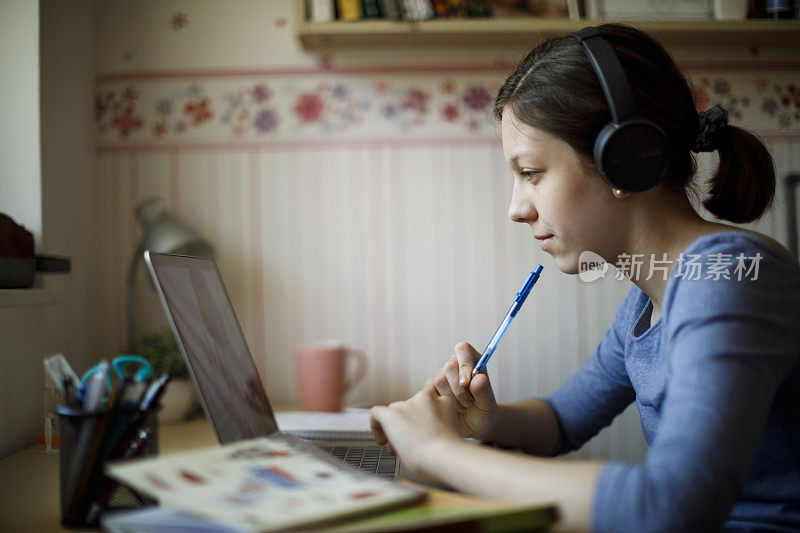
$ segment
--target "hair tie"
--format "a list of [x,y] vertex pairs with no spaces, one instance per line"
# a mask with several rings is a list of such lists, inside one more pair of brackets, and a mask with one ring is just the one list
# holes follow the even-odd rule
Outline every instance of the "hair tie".
[[691,150],[696,153],[703,152],[711,152],[717,150],[717,133],[728,126],[728,111],[719,105],[716,105],[711,108],[698,114],[698,132]]

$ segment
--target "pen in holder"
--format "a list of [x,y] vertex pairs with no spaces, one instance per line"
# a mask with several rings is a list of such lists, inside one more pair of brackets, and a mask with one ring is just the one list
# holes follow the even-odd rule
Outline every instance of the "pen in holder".
[[120,409],[107,412],[89,413],[74,407],[62,405],[56,408],[59,418],[59,429],[61,446],[60,459],[60,480],[61,522],[64,526],[77,528],[98,527],[100,511],[115,508],[139,507],[154,502],[105,476],[103,469],[107,460],[157,455],[157,416],[158,405],[153,405],[144,411],[137,409],[126,410]]

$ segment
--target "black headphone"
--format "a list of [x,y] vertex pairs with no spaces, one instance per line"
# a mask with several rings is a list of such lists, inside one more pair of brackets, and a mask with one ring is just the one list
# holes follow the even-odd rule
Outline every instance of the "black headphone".
[[623,69],[611,46],[595,27],[587,27],[568,35],[576,38],[582,45],[599,79],[610,110],[612,121],[603,127],[594,142],[594,160],[599,173],[608,184],[623,191],[638,192],[647,190],[658,184],[663,178],[670,160],[669,142],[663,130],[653,122],[639,117],[632,92]]

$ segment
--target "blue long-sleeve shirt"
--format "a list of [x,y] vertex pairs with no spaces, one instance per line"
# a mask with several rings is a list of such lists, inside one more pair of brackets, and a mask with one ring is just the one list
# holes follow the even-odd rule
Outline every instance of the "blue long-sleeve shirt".
[[652,305],[648,296],[635,286],[620,305],[611,328],[592,356],[575,375],[546,400],[555,411],[561,434],[554,455],[577,449],[635,400],[649,449],[643,464],[606,463],[599,474],[591,524],[596,531],[631,532],[668,531],[800,531],[800,268],[794,260],[759,236],[741,232],[725,232],[698,238],[684,251],[683,260],[674,268],[667,283],[660,320],[650,326]]

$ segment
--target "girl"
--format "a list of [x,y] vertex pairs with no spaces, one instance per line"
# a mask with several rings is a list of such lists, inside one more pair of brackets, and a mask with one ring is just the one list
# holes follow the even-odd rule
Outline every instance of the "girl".
[[[508,217],[529,227],[561,272],[578,274],[580,253],[590,250],[620,268],[633,283],[605,337],[583,367],[550,397],[497,405],[487,374],[470,375],[479,354],[470,344],[460,343],[442,369],[411,399],[372,409],[372,428],[378,443],[388,443],[410,470],[469,493],[508,500],[555,501],[561,510],[561,526],[573,530],[625,531],[800,530],[800,266],[788,251],[770,237],[699,217],[690,200],[696,166],[692,152],[717,150],[720,162],[704,206],[718,218],[738,223],[756,220],[770,206],[775,186],[774,164],[760,140],[727,122],[727,113],[719,107],[697,115],[687,81],[667,52],[645,33],[624,25],[609,24],[543,42],[531,51],[499,91],[494,110],[502,125],[503,150],[515,177]],[[635,400],[649,449],[643,464],[546,459],[579,448]],[[625,118],[624,90],[630,86],[632,120],[649,122],[625,138],[607,141],[603,153],[604,124]],[[461,436],[525,450],[525,455],[474,445]],[[609,59],[596,45],[600,40],[610,44]]]

